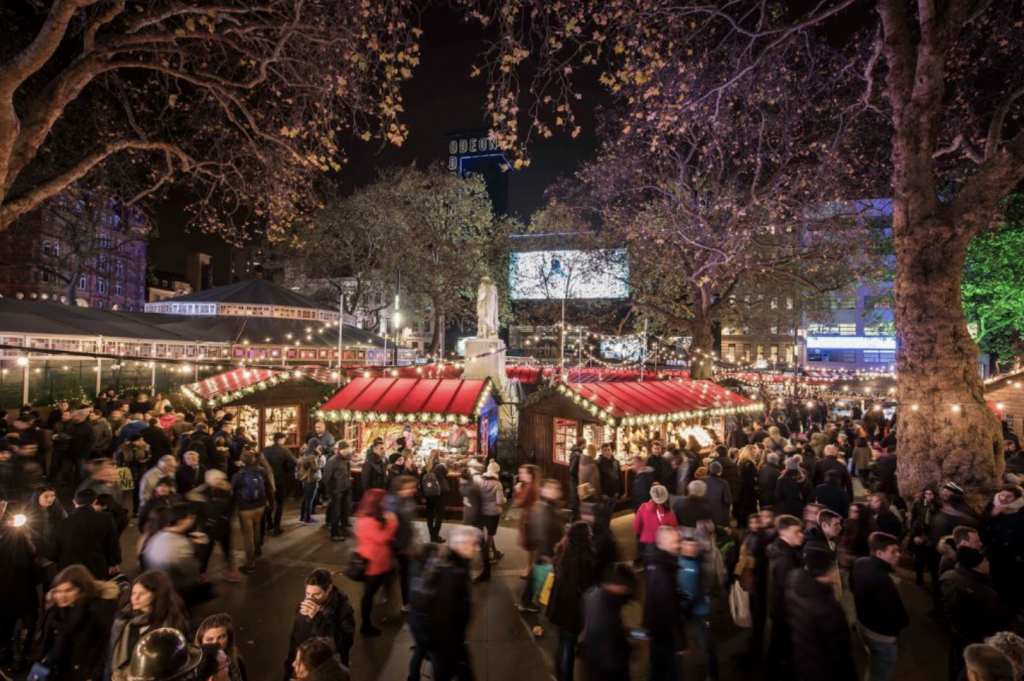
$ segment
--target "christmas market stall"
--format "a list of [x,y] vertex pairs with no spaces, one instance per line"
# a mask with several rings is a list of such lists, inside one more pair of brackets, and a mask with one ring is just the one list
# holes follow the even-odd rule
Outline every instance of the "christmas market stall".
[[360,378],[352,380],[320,408],[317,415],[332,423],[337,423],[344,439],[357,449],[353,459],[354,498],[360,494],[359,474],[367,450],[376,438],[383,439],[386,453],[394,452],[397,438],[404,437],[418,467],[424,465],[431,451],[438,448],[446,453],[445,462],[449,472],[447,507],[461,509],[462,501],[458,491],[458,476],[472,456],[485,460],[495,455],[499,424],[496,395],[491,380],[467,380],[451,378]]
[[633,454],[646,455],[651,441],[659,439],[667,444],[674,441],[685,443],[692,434],[702,446],[712,444],[711,428],[724,440],[727,416],[761,411],[762,405],[711,382],[676,378],[664,380],[593,383],[564,383],[555,385],[530,397],[522,404],[519,417],[519,459],[521,463],[534,463],[540,466],[544,477],[559,479],[567,488],[569,479],[568,468],[571,449],[575,444],[600,446],[610,441],[623,470],[624,492],[628,494],[629,463]]
[[305,433],[313,429],[312,411],[337,389],[337,377],[330,370],[320,366],[301,366],[290,369],[238,368],[181,387],[182,394],[198,408],[213,410],[223,409],[233,414],[235,426],[244,426],[248,434],[261,448],[271,444],[274,433],[282,432],[288,435],[284,445],[298,453]]

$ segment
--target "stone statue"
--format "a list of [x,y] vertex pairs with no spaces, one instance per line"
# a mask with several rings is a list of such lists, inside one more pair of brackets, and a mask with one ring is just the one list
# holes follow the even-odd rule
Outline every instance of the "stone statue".
[[498,334],[498,292],[496,286],[488,276],[484,276],[480,282],[477,299],[477,309],[478,323],[477,338],[496,338]]

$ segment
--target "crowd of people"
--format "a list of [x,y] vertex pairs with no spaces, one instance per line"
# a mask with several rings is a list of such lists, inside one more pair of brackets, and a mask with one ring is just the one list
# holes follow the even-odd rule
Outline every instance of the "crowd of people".
[[[353,448],[320,422],[313,425],[296,457],[280,433],[262,450],[226,412],[184,414],[162,399],[139,395],[126,402],[105,393],[88,409],[59,404],[45,420],[27,407],[0,424],[7,436],[0,443],[0,647],[2,667],[41,680],[181,681],[248,678],[230,614],[210,614],[195,627],[188,614],[211,597],[213,557],[220,546],[223,581],[233,583],[260,569],[263,542],[281,533],[283,508],[295,496],[301,524],[322,522],[332,541],[351,543],[345,577],[362,585],[357,609],[327,568],[309,573],[284,657],[283,679],[347,679],[356,641],[382,635],[373,613],[378,594],[395,586],[414,644],[407,678],[417,681],[426,662],[434,679],[473,678],[466,640],[477,585],[491,581],[493,565],[505,557],[495,540],[503,518],[515,524],[518,545],[527,558],[516,608],[538,630],[542,615],[557,631],[553,670],[560,681],[573,681],[579,659],[588,680],[628,680],[631,659],[645,651],[649,681],[680,679],[683,652],[698,650],[707,680],[720,679],[721,650],[714,619],[724,611],[747,636],[746,660],[767,679],[851,681],[858,677],[854,647],[866,649],[868,681],[892,679],[901,635],[911,622],[893,575],[901,564],[932,597],[932,616],[949,635],[949,681],[1021,681],[1024,670],[1024,640],[1018,637],[1024,598],[1019,577],[1024,560],[1024,492],[1014,471],[1024,470],[1019,444],[1008,437],[1006,483],[981,513],[970,507],[956,482],[937,479],[906,504],[896,475],[895,423],[873,413],[828,421],[825,409],[796,415],[794,405],[766,410],[764,418],[730,431],[727,443],[650,441],[633,461],[630,488],[610,443],[572,447],[567,489],[532,465],[521,465],[510,488],[497,461],[472,457],[458,479],[464,517],[442,536],[446,494],[453,482],[440,449],[418,467],[402,436],[389,453],[381,439],[369,443],[360,472],[352,470]],[[133,522],[137,527],[138,575],[124,576],[121,536]],[[615,542],[611,519],[630,514],[636,547]],[[642,622],[627,626],[624,605],[641,596]],[[237,566],[231,540],[236,522],[245,559]],[[353,513],[355,475],[362,493]],[[418,521],[418,505],[425,509],[425,533]]]

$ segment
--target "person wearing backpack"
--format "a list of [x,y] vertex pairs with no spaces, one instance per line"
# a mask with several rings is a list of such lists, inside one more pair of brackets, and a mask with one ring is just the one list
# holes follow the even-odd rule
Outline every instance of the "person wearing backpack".
[[255,568],[255,559],[261,554],[260,537],[260,527],[267,503],[266,482],[263,472],[257,467],[255,453],[250,450],[242,452],[241,460],[242,468],[232,477],[232,490],[236,502],[246,561],[240,570],[250,574]]
[[439,449],[433,449],[430,454],[419,480],[419,487],[425,501],[426,513],[426,523],[431,542],[439,544],[446,543],[440,534],[445,510],[445,495],[449,490],[447,478],[447,469],[442,460],[443,454]]

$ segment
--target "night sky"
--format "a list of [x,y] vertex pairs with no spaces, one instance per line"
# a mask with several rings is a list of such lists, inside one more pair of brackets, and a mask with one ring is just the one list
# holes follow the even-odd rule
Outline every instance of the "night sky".
[[[484,128],[483,108],[486,102],[486,83],[483,77],[470,78],[470,65],[484,46],[481,29],[477,25],[460,23],[458,15],[445,6],[433,4],[423,14],[422,60],[412,79],[404,83],[406,118],[411,134],[401,149],[390,145],[382,149],[378,141],[366,143],[354,139],[346,145],[350,158],[347,168],[336,177],[344,190],[352,190],[373,179],[379,168],[416,162],[421,165],[441,159],[445,150],[444,133]],[[526,220],[542,203],[545,189],[561,176],[571,175],[580,162],[592,156],[596,143],[592,112],[581,112],[578,116],[585,130],[575,141],[566,134],[539,141],[531,149],[531,164],[529,168],[511,174],[509,181],[509,212]],[[157,209],[155,216],[160,235],[150,243],[149,257],[154,269],[183,273],[186,252],[198,250],[213,255],[216,283],[228,283],[228,248],[219,238],[185,232],[185,216],[173,199]],[[588,74],[580,84],[584,97],[580,105],[593,107],[601,98],[594,74]]]

